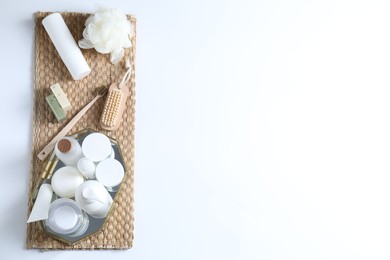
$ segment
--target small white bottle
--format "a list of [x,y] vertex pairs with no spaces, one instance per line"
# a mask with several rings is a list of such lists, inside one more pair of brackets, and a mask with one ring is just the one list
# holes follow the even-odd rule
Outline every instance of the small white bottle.
[[80,185],[76,191],[75,198],[77,204],[86,212],[91,216],[98,219],[106,217],[110,209],[113,202],[112,198],[104,186],[99,181],[89,180]]
[[80,145],[76,139],[72,137],[64,137],[57,142],[55,146],[55,153],[58,159],[62,161],[66,166],[73,166],[77,168],[77,164],[78,162],[82,157],[82,150]]
[[91,160],[85,157],[84,157],[79,160],[77,165],[78,169],[83,175],[86,179],[95,179],[95,170],[96,166],[94,162]]

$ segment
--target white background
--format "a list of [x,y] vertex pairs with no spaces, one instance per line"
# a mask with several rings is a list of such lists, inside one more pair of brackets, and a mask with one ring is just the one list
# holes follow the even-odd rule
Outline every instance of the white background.
[[291,0],[225,0],[105,1],[107,5],[138,17],[135,188],[135,237],[133,249],[124,251],[43,252],[24,249],[27,209],[27,191],[30,157],[32,112],[34,11],[64,11],[93,12],[95,1],[17,0],[1,3],[0,29],[1,37],[1,132],[0,259],[140,259],[144,260],[255,259],[309,260],[336,259],[390,259],[390,1],[329,0],[325,1]]

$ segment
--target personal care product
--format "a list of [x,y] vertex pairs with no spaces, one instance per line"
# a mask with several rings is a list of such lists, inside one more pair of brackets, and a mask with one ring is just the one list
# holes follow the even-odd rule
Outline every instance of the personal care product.
[[45,98],[51,110],[59,123],[66,119],[66,111],[62,108],[56,97],[52,94]]
[[71,237],[75,237],[84,234],[88,227],[89,223],[89,219],[87,215],[83,212],[76,202],[70,199],[65,198],[61,198],[56,200],[51,204],[49,212],[49,216],[45,223],[50,230],[61,235],[66,235]]
[[85,26],[86,26],[83,32],[83,39],[79,41],[79,47],[86,49],[90,49],[94,48],[98,52],[104,54],[110,53],[110,61],[114,64],[118,63],[121,60],[125,53],[124,48],[128,48],[132,45],[131,41],[132,35],[132,27],[126,15],[117,9],[108,8],[97,6],[97,11],[86,19]]
[[50,87],[51,91],[64,111],[66,112],[70,111],[72,107],[71,106],[70,102],[67,97],[60,85],[57,83],[51,86]]
[[60,197],[70,198],[74,197],[77,188],[84,182],[84,178],[80,171],[78,169],[71,166],[60,167],[54,174],[51,180],[51,184],[54,192]]
[[78,170],[81,172],[86,179],[95,179],[95,170],[96,166],[94,162],[91,160],[85,157],[84,157],[80,159],[77,165]]
[[124,76],[122,80],[119,84],[114,83],[110,86],[103,110],[100,120],[100,125],[103,129],[111,131],[118,129],[123,119],[123,113],[125,109],[126,102],[129,95],[129,88],[127,84],[131,77],[131,68],[128,63],[128,69]]
[[101,133],[94,133],[90,134],[83,140],[82,145],[82,152],[85,157],[95,162],[98,162],[103,160],[107,158],[111,155],[112,151],[112,148],[110,140],[107,136]]
[[100,182],[106,187],[108,191],[117,191],[119,188],[121,183],[124,176],[124,168],[122,164],[117,160],[115,159],[109,158],[102,161],[97,165],[95,173],[96,177],[96,180]]
[[65,165],[69,166],[73,166],[77,167],[77,164],[79,160],[83,157],[82,154],[82,150],[80,145],[77,140],[73,137],[64,137],[57,142],[55,146],[55,153],[58,159],[62,161]]
[[50,153],[53,149],[58,140],[62,139],[82,117],[92,106],[96,101],[107,93],[107,87],[103,87],[98,89],[98,92],[94,98],[77,113],[61,131],[44,147],[42,151],[39,152],[38,157],[40,160],[44,160]]
[[49,15],[42,20],[42,23],[55,47],[62,60],[69,71],[74,80],[79,80],[83,78],[88,75],[91,71],[82,53],[74,39],[65,22],[62,17],[60,13],[54,13]]
[[53,194],[53,190],[50,184],[44,183],[40,186],[33,208],[27,221],[27,223],[35,222],[36,221],[43,220],[48,218],[49,210]]
[[75,195],[75,199],[78,205],[85,211],[90,215],[95,218],[105,218],[109,211],[113,201],[112,198],[104,186],[98,181],[91,180],[85,182],[79,186],[77,190]]

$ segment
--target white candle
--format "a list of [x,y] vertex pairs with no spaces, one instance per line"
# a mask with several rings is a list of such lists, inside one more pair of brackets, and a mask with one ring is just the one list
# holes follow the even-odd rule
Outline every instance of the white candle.
[[43,19],[42,23],[62,60],[66,66],[74,80],[79,80],[83,78],[88,75],[91,71],[76,42],[72,36],[69,30],[62,17],[59,13],[54,13],[49,15]]

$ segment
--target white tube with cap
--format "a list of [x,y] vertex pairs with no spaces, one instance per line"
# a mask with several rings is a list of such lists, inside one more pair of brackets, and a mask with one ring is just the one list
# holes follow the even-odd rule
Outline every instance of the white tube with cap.
[[83,78],[89,74],[91,70],[86,61],[82,53],[62,17],[60,13],[54,13],[49,15],[43,19],[42,23],[62,60],[66,66],[74,80],[79,80]]
[[35,202],[33,208],[27,221],[27,223],[35,222],[36,221],[40,220],[47,219],[49,214],[49,209],[51,202],[53,194],[53,190],[50,184],[43,183],[40,188]]

